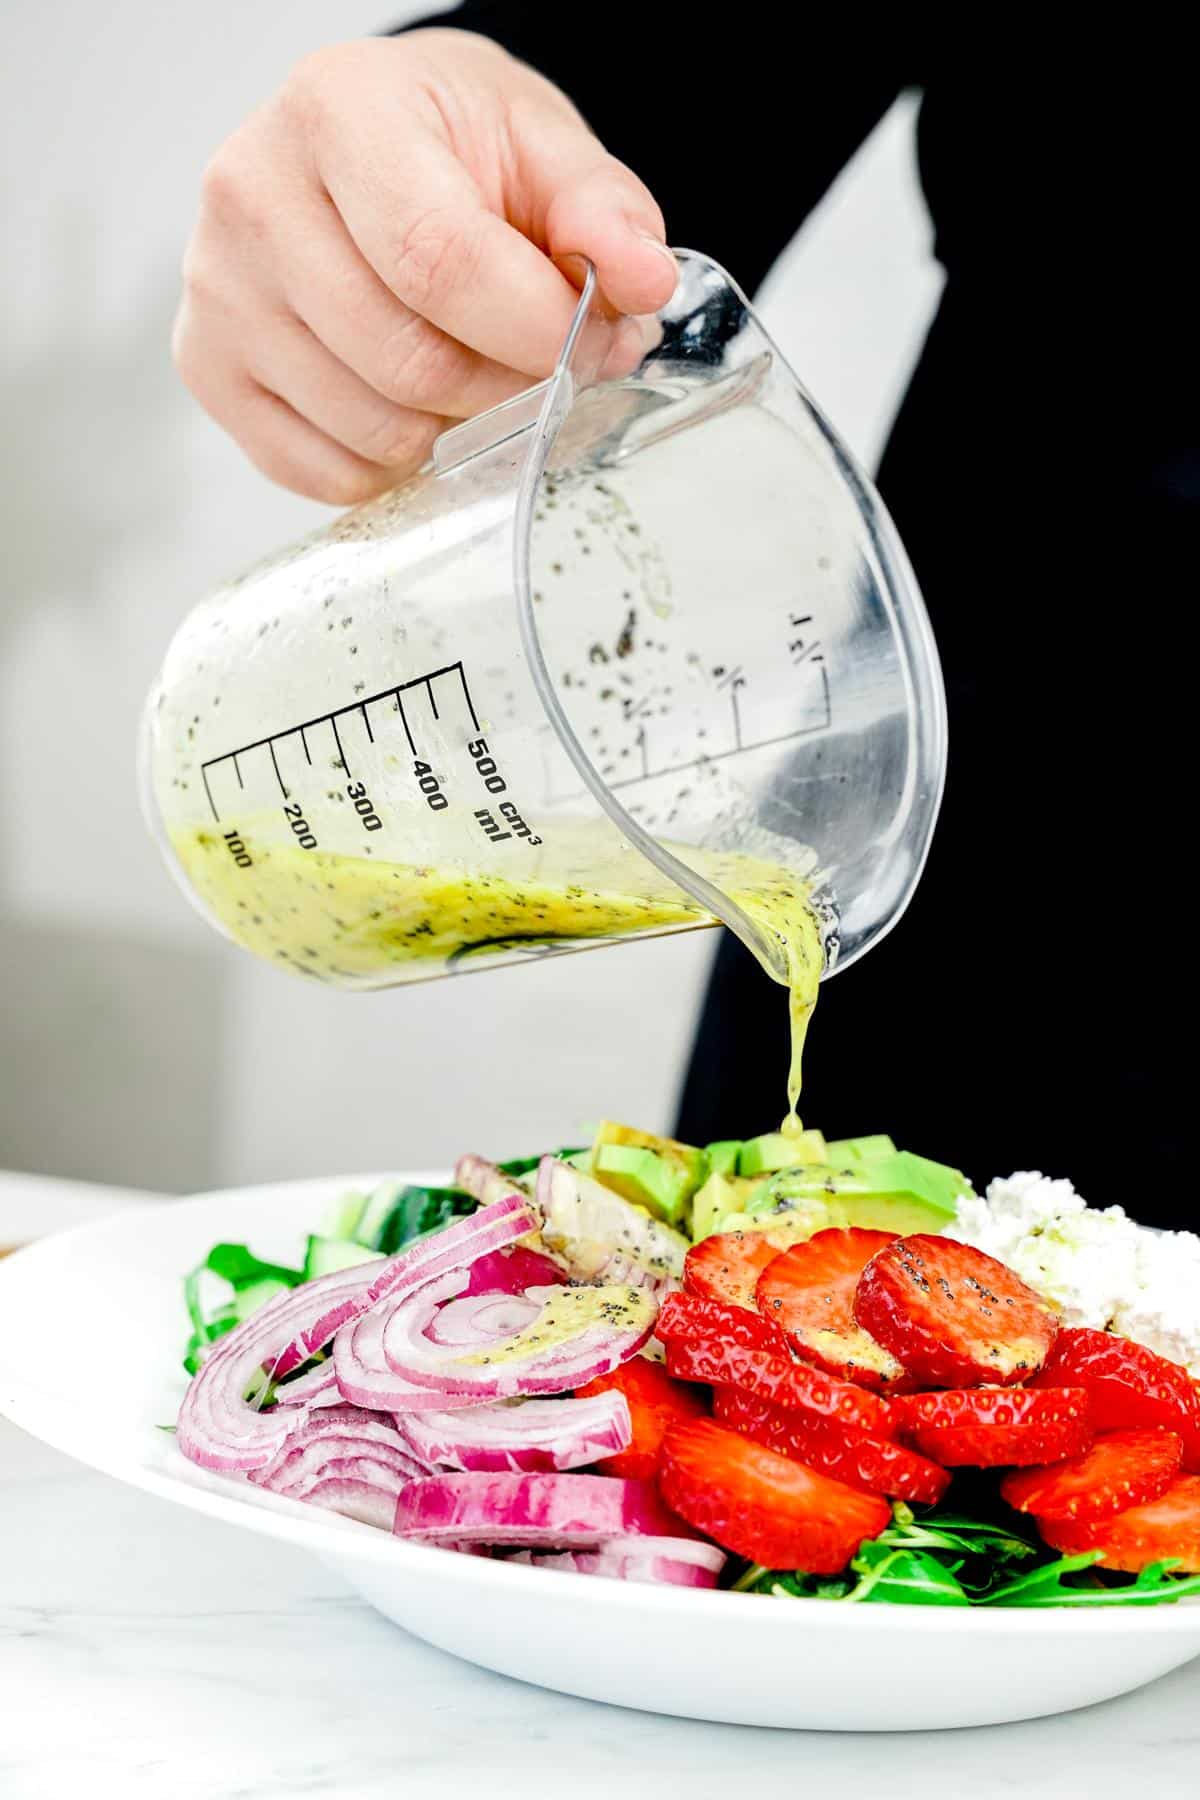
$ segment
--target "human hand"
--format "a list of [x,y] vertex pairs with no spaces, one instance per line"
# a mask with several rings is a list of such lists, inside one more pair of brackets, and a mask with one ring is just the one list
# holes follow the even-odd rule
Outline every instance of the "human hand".
[[199,219],[185,258],[183,296],[172,342],[177,367],[192,393],[270,479],[312,498],[347,506],[386,490],[420,467],[446,425],[484,411],[551,373],[577,302],[581,256],[595,263],[605,314],[588,325],[590,359],[608,375],[636,366],[646,341],[634,317],[664,305],[676,283],[661,214],[646,186],[606,151],[559,89],[486,39],[451,29],[328,47],[301,62],[280,91],[221,146],[205,173]]

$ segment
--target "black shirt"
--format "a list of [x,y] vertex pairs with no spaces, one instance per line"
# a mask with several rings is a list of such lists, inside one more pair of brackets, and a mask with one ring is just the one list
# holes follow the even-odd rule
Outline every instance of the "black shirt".
[[[854,9],[778,40],[782,9],[746,8],[741,41],[677,7],[609,5],[591,14],[552,5],[468,4],[438,20],[488,33],[568,91],[607,146],[639,173],[664,208],[670,240],[708,251],[751,291],[858,145],[905,86],[921,86],[918,163],[947,279],[942,301],[879,470],[880,486],[910,553],[932,616],[950,697],[950,759],[946,799],[927,871],[908,913],[885,943],[826,987],[810,1040],[803,1113],[832,1136],[882,1130],[983,1180],[1018,1166],[1071,1175],[1094,1205],[1120,1201],[1149,1222],[1196,1223],[1186,1152],[1194,1103],[1191,920],[1193,718],[1200,713],[1194,630],[1200,461],[1191,100],[1182,46],[1141,47],[1136,28],[1089,26],[1087,44],[1061,44],[975,13],[969,42]],[[682,1136],[701,1140],[765,1129],[778,1121],[787,1029],[783,999],[732,940],[719,956],[677,1122]],[[819,392],[821,371],[799,371]]]

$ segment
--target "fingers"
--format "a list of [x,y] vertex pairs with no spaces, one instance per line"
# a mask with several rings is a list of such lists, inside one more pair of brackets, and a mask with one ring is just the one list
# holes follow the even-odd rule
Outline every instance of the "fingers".
[[302,228],[281,238],[277,251],[278,280],[286,302],[317,340],[380,396],[397,405],[463,420],[504,402],[528,384],[525,376],[468,348],[402,304],[367,263],[329,205],[307,209]]
[[[480,355],[539,379],[552,372],[578,302],[578,292],[538,247],[505,220],[486,209],[468,173],[447,148],[430,141],[422,144],[420,172],[388,167],[378,155],[356,157],[352,143],[343,142],[320,162],[328,191],[358,249],[384,284],[407,308]],[[334,128],[352,139],[356,122],[341,117]]]
[[277,97],[234,134],[209,166],[176,335],[176,360],[190,389],[268,475],[299,493],[345,505],[378,493],[421,466],[446,423],[486,411],[553,371],[578,305],[581,257],[597,266],[601,300],[578,345],[578,368],[613,376],[629,372],[644,354],[646,318],[669,300],[677,276],[657,206],[642,182],[603,149],[566,98],[535,73],[469,33],[432,31],[405,41],[340,46],[306,61]]
[[339,506],[355,505],[396,485],[397,472],[355,453],[302,415],[291,405],[256,382],[233,356],[220,354],[212,343],[193,328],[186,300],[176,325],[175,352],[177,366],[191,392],[213,419],[233,436],[254,465],[272,481],[306,497]]
[[414,472],[426,462],[436,438],[452,420],[388,400],[336,357],[298,318],[280,321],[272,331],[262,334],[251,348],[247,365],[254,384],[284,401],[295,413],[359,458],[390,472],[393,483]]

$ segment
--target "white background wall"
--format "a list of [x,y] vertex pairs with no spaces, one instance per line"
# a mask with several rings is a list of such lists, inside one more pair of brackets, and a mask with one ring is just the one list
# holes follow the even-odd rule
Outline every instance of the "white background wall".
[[[189,401],[169,367],[168,328],[200,171],[210,151],[307,49],[419,14],[421,7],[362,0],[184,4],[182,0],[24,0],[6,9],[0,88],[0,205],[7,264],[0,301],[0,398],[5,462],[0,511],[0,1165],[175,1188],[374,1166],[437,1163],[468,1147],[507,1152],[573,1135],[580,1120],[610,1114],[666,1125],[712,941],[707,933],[365,997],[313,989],[232,950],[191,914],[163,871],[139,817],[132,758],[140,701],[181,611],[217,580],[327,516],[322,509],[272,489]],[[939,289],[912,164],[912,105],[898,104],[770,278],[764,310],[793,363],[862,457],[875,459]]]

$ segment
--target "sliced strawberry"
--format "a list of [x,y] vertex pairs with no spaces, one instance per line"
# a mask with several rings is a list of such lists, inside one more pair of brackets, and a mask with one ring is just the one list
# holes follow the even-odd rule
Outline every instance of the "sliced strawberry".
[[662,1303],[655,1329],[657,1337],[665,1343],[670,1337],[687,1336],[719,1339],[748,1348],[764,1350],[786,1358],[790,1355],[787,1340],[777,1325],[744,1307],[676,1292],[668,1295]]
[[781,1326],[798,1355],[829,1373],[877,1391],[900,1392],[912,1384],[903,1366],[854,1319],[854,1294],[863,1269],[876,1253],[895,1240],[895,1234],[875,1230],[834,1228],[821,1231],[777,1256],[763,1271],[756,1286],[758,1311]]
[[1100,1430],[1158,1427],[1177,1432],[1183,1440],[1183,1466],[1186,1472],[1200,1473],[1200,1396],[1186,1369],[1141,1345],[1113,1333],[1087,1328],[1068,1328],[1061,1331],[1033,1385],[1038,1387],[1081,1386],[1088,1391],[1094,1425]]
[[733,1388],[717,1388],[714,1393],[714,1412],[716,1419],[767,1447],[856,1488],[912,1502],[933,1504],[942,1497],[951,1479],[948,1472],[896,1442],[819,1419],[806,1420],[802,1414],[786,1413],[751,1395]]
[[795,1411],[840,1422],[856,1429],[887,1437],[896,1435],[894,1415],[890,1403],[864,1389],[829,1376],[806,1365],[716,1339],[670,1338],[666,1344],[667,1371],[678,1378],[740,1388],[785,1411]]
[[1048,1304],[1003,1264],[972,1247],[944,1237],[918,1234],[897,1239],[877,1253],[864,1269],[855,1294],[854,1317],[918,1382],[947,1387],[1024,1381],[1041,1367],[1058,1331],[1058,1319]]
[[1086,1395],[1082,1389],[1031,1390],[993,1385],[900,1397],[893,1404],[901,1432],[927,1457],[944,1466],[1024,1466],[1056,1462],[1083,1453],[1093,1440]]
[[658,1363],[636,1355],[610,1372],[595,1378],[575,1391],[581,1397],[614,1390],[621,1392],[628,1403],[633,1429],[631,1443],[617,1454],[600,1460],[593,1466],[603,1474],[638,1479],[651,1479],[657,1474],[663,1438],[672,1427],[708,1414],[703,1397],[693,1388],[675,1380]]
[[844,1568],[864,1540],[878,1535],[892,1519],[887,1500],[859,1491],[706,1420],[672,1430],[664,1444],[659,1482],[665,1502],[687,1522],[726,1548],[769,1568],[832,1574]]
[[1042,1537],[1053,1548],[1067,1555],[1098,1550],[1101,1562],[1108,1568],[1134,1573],[1159,1560],[1178,1559],[1177,1573],[1200,1574],[1200,1476],[1180,1475],[1158,1498],[1103,1520],[1037,1520]]
[[1046,1467],[1034,1466],[1006,1476],[1000,1483],[1001,1496],[1013,1507],[1043,1520],[1102,1520],[1159,1497],[1179,1474],[1183,1444],[1177,1434],[1156,1430],[1111,1432],[1097,1437],[1090,1449],[1080,1455]]
[[755,1310],[755,1286],[759,1275],[780,1253],[779,1248],[769,1242],[763,1233],[739,1231],[709,1236],[688,1250],[685,1258],[683,1279],[685,1291],[693,1295]]

